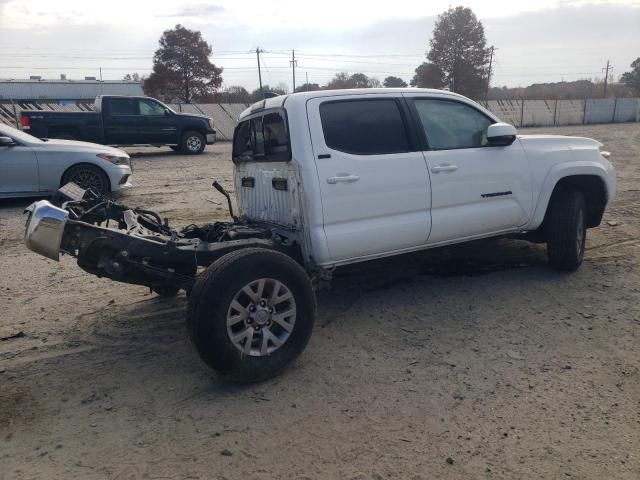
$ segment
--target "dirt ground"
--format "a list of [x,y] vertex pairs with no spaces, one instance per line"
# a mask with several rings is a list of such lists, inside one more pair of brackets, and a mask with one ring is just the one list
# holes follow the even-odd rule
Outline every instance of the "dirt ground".
[[[261,385],[237,386],[221,383],[197,356],[185,333],[185,294],[165,301],[145,289],[96,278],[81,271],[68,256],[58,264],[27,251],[22,242],[25,200],[0,201],[0,478],[5,479],[245,479],[325,479],[543,478],[640,479],[640,207],[640,123],[528,130],[523,133],[575,134],[600,139],[607,147],[617,168],[619,192],[599,228],[590,230],[585,264],[576,274],[559,274],[547,268],[544,247],[514,240],[492,241],[360,265],[338,273],[331,290],[319,291],[317,326],[307,350],[285,374]],[[219,143],[202,156],[187,157],[154,148],[135,152],[134,188],[119,197],[126,203],[157,209],[180,225],[226,218],[224,199],[210,187],[212,177],[231,187],[230,145]]]

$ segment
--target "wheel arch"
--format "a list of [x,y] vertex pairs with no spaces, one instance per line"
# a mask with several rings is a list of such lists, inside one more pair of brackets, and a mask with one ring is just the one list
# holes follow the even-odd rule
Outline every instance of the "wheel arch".
[[573,190],[581,192],[585,198],[587,210],[587,218],[586,220],[587,228],[592,228],[600,225],[607,202],[607,187],[605,181],[601,176],[594,174],[571,174],[557,179],[546,204],[541,229],[543,227],[548,217],[553,198],[561,192]]

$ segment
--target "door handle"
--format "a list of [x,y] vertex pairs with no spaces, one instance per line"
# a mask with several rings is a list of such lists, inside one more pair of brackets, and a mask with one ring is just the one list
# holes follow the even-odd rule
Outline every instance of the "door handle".
[[353,175],[345,175],[341,176],[336,176],[327,178],[327,183],[331,184],[342,183],[351,183],[359,180],[359,176]]
[[447,163],[444,163],[437,166],[432,167],[431,170],[432,173],[450,173],[455,171],[459,169],[456,165],[452,165]]

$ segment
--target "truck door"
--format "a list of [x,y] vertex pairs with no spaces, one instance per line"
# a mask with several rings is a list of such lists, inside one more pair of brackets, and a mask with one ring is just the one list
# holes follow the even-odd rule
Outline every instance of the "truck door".
[[140,118],[139,111],[139,103],[137,98],[118,97],[104,98],[102,108],[105,143],[109,145],[129,145],[143,142],[138,141],[139,131],[138,123]]
[[[12,146],[0,146],[0,194],[5,193],[31,193],[39,191],[39,181],[37,157],[31,148],[16,141],[16,144]],[[0,136],[4,136],[0,132]]]
[[178,144],[176,121],[163,105],[151,99],[139,99],[139,118],[138,127],[139,135],[136,143],[161,144]]
[[426,137],[427,146],[424,152],[430,172],[432,193],[431,215],[433,224],[429,240],[430,244],[481,236],[513,230],[529,221],[532,205],[532,193],[530,169],[525,152],[518,140],[508,146],[490,146],[486,138],[487,127],[496,122],[480,110],[469,104],[453,99],[426,97],[422,94],[405,94],[410,104],[414,106],[418,122]]
[[370,94],[316,98],[307,102],[307,113],[310,125],[314,155],[320,184],[325,235],[332,261],[341,261],[418,247],[426,243],[431,228],[429,175],[423,154],[412,148],[408,130],[408,119],[401,99],[391,94]]

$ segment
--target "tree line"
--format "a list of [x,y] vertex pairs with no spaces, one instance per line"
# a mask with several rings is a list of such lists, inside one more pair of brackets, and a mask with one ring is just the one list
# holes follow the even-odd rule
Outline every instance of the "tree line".
[[[361,73],[338,72],[326,85],[307,83],[296,87],[296,92],[326,89],[338,89],[384,87],[388,88],[409,86],[450,90],[474,99],[531,98],[593,98],[604,86],[602,81],[581,80],[573,82],[541,83],[531,85],[525,88],[490,87],[490,49],[487,45],[483,26],[471,9],[459,6],[449,9],[438,16],[426,55],[425,61],[416,67],[414,75],[408,82],[398,76],[389,76],[381,80]],[[171,102],[191,103],[196,102],[250,103],[263,98],[264,92],[279,94],[288,93],[286,85],[282,83],[274,86],[266,85],[249,93],[243,86],[230,86],[221,90],[223,69],[211,62],[212,47],[202,38],[201,32],[188,29],[179,24],[163,33],[153,59],[153,71],[147,78],[134,74],[125,76],[125,80],[142,81],[145,94]],[[610,93],[621,96],[640,94],[640,57],[631,64],[632,71],[622,74],[620,83],[611,85]]]

